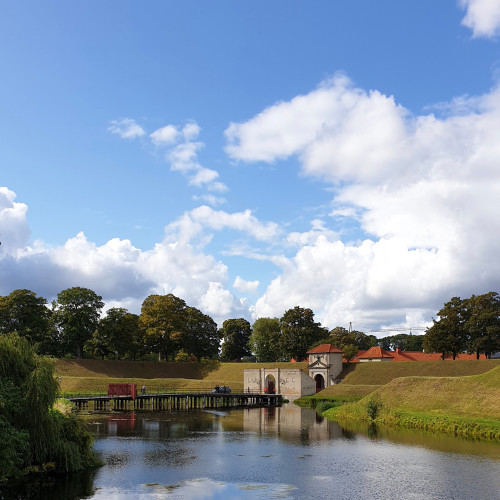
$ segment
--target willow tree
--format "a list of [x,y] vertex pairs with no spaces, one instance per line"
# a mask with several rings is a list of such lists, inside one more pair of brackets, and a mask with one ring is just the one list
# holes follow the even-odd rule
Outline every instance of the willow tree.
[[0,480],[18,474],[28,467],[46,468],[48,464],[56,470],[63,471],[78,470],[98,465],[98,460],[92,446],[92,437],[84,428],[83,423],[74,416],[65,416],[53,409],[58,391],[58,386],[54,376],[54,365],[49,359],[36,356],[27,340],[14,334],[0,336],[0,443]]

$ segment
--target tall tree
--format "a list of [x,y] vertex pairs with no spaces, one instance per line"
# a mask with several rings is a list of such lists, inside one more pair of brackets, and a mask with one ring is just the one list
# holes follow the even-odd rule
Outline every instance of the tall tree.
[[223,339],[222,352],[221,359],[225,361],[240,361],[242,357],[252,355],[248,345],[251,333],[251,326],[249,322],[242,318],[237,319],[229,319],[223,322],[223,326],[220,332]]
[[480,354],[483,353],[488,357],[493,353],[500,351],[500,296],[495,292],[489,292],[489,293],[477,296],[473,295],[465,301],[468,313],[466,324],[468,336],[468,348],[469,352],[475,352],[478,359]]
[[154,351],[158,352],[158,358],[160,362],[162,358],[174,360],[176,352],[179,348],[186,323],[186,303],[181,299],[172,294],[165,295],[151,295],[145,299],[142,305],[141,312],[139,319],[139,326],[143,329],[147,343]]
[[342,349],[347,346],[355,346],[359,349],[363,350],[367,350],[371,347],[376,346],[378,341],[375,336],[366,334],[362,332],[354,330],[349,332],[346,328],[340,327],[336,327],[330,331],[330,343],[336,347]]
[[77,358],[81,358],[85,342],[89,340],[96,329],[98,325],[100,313],[104,305],[102,298],[93,291],[89,289],[80,287],[74,287],[62,291],[57,296],[57,300],[53,303],[54,315],[54,323],[59,331],[62,339],[66,346],[74,352]]
[[438,313],[439,321],[434,320],[434,325],[427,330],[423,343],[423,346],[426,352],[441,352],[443,359],[450,355],[455,359],[459,353],[465,349],[467,337],[466,326],[467,312],[464,301],[457,297],[453,297],[450,301],[446,303]]
[[280,322],[278,318],[268,318],[266,317],[257,319],[252,326],[252,333],[249,342],[249,349],[255,354],[257,361],[263,362],[284,361],[284,356],[282,351],[281,332]]
[[193,354],[199,362],[203,358],[213,359],[218,357],[221,335],[214,320],[209,316],[204,314],[194,307],[187,307],[186,314],[185,324],[181,338],[181,343],[183,351],[189,354]]
[[85,348],[93,352],[93,354],[102,357],[107,357],[111,354],[118,360],[128,355],[130,358],[134,358],[140,348],[140,331],[138,323],[138,315],[130,313],[124,308],[112,308],[107,311],[105,318],[100,319],[97,329],[93,334],[91,339],[86,343]]
[[313,344],[323,338],[326,333],[319,323],[314,322],[314,314],[312,310],[307,308],[303,308],[296,306],[295,308],[287,310],[280,320],[280,324],[282,333],[282,341],[283,351],[287,359],[293,358],[301,362],[306,356],[307,352]]
[[36,293],[26,289],[19,289],[12,292],[7,296],[0,298],[0,333],[4,334],[8,333],[17,332],[20,336],[25,338],[30,342],[37,352],[44,352],[43,345],[47,340],[50,325],[49,320],[51,312],[47,305],[46,299],[42,297],[37,297]]

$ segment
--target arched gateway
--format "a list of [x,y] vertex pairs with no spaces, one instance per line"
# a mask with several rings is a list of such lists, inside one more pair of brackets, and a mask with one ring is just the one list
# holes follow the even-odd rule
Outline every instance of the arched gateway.
[[324,344],[313,349],[308,352],[308,374],[300,368],[261,368],[244,370],[244,392],[264,393],[280,395],[291,401],[302,396],[311,395],[333,384],[342,370],[342,351],[328,344]]
[[319,392],[325,388],[325,382],[323,377],[321,374],[317,374],[314,378],[314,379],[316,383],[316,392]]

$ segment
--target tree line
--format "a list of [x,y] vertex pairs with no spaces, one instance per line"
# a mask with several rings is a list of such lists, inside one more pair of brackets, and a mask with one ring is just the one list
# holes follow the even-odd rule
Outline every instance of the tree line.
[[500,352],[500,296],[495,291],[480,295],[473,295],[467,299],[462,299],[455,297],[448,301],[437,314],[439,319],[434,319],[432,327],[427,330],[423,345],[424,349],[429,352],[441,352],[442,358],[449,357],[455,359],[462,352],[475,353],[477,358],[483,353],[489,359],[493,353]]
[[359,331],[351,331],[339,326],[329,330],[315,321],[313,310],[297,306],[286,311],[281,318],[259,318],[252,325],[243,318],[227,319],[220,329],[212,318],[173,294],[148,296],[144,301],[139,316],[123,308],[110,308],[102,318],[103,298],[88,288],[74,287],[61,291],[49,307],[46,299],[29,290],[15,290],[7,296],[0,297],[0,334],[16,333],[29,341],[38,354],[60,357],[115,359],[153,359],[173,361],[199,361],[203,359],[219,359],[226,361],[254,360],[264,362],[304,360],[308,350],[320,344],[331,344],[342,350],[347,361],[353,359],[357,352],[376,346],[389,350],[440,352],[444,358],[450,356],[454,358],[461,352],[485,353],[487,357],[500,349],[500,297],[494,292],[462,300],[454,296],[438,313],[438,318],[424,335],[399,334],[379,339]]

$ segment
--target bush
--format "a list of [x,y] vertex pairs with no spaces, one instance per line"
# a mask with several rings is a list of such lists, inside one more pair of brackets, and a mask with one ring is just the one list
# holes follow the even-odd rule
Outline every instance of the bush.
[[382,402],[378,399],[374,397],[373,397],[368,401],[367,406],[367,412],[368,416],[372,421],[376,419],[379,413],[383,406]]
[[327,410],[331,408],[338,407],[341,403],[337,401],[319,401],[315,408],[317,413],[322,414]]

